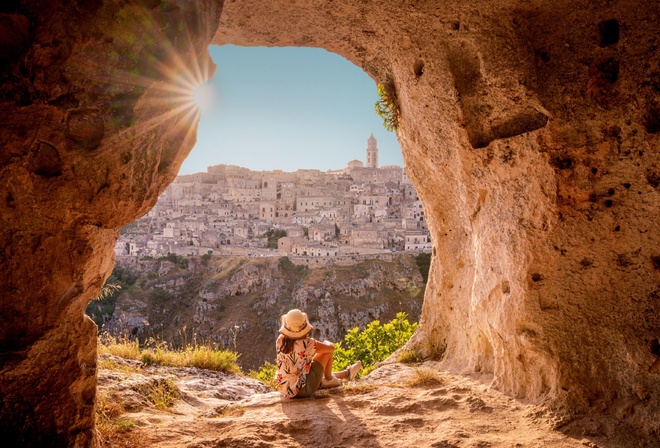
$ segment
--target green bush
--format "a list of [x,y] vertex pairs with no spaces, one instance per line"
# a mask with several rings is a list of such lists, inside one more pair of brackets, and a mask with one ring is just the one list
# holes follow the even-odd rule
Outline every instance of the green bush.
[[336,344],[333,359],[333,371],[342,370],[359,360],[363,362],[363,369],[360,373],[365,374],[374,369],[376,363],[384,360],[408,341],[417,328],[417,323],[409,323],[406,313],[400,311],[392,321],[383,325],[377,320],[373,321],[361,332],[357,327],[348,331],[344,341]]
[[377,86],[377,87],[380,100],[375,103],[375,110],[378,116],[382,118],[384,127],[390,132],[399,130],[400,113],[395,85],[392,81],[388,81]]
[[260,381],[266,385],[275,388],[275,376],[277,369],[276,364],[269,362],[265,362],[257,371],[251,370],[248,375],[249,377]]
[[189,261],[186,257],[182,256],[173,253],[169,253],[165,256],[157,258],[160,261],[165,260],[163,261],[168,261],[172,263],[177,267],[181,269],[188,269]]
[[268,243],[267,247],[269,248],[278,249],[278,240],[283,237],[287,235],[285,230],[281,229],[270,229],[259,237],[265,237],[268,239]]

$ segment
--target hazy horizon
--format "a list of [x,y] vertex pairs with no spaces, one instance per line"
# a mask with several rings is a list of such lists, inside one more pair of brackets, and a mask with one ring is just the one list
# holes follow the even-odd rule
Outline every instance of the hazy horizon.
[[394,133],[386,131],[374,110],[374,103],[379,100],[375,82],[359,68],[344,58],[321,49],[305,48],[268,48],[262,47],[210,46],[210,53],[218,67],[216,74],[209,84],[212,108],[203,111],[198,130],[197,143],[179,171],[179,175],[206,172],[208,166],[225,164],[241,166],[255,171],[280,170],[291,172],[301,169],[335,170],[345,168],[349,161],[357,159],[364,163],[368,137],[373,133],[379,144],[379,165],[403,165],[401,149]]

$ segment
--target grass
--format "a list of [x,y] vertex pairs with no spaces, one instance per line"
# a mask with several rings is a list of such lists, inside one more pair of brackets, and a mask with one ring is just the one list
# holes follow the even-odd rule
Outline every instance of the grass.
[[372,383],[358,382],[351,382],[345,384],[341,389],[341,393],[348,395],[360,395],[369,393],[379,388],[380,387]]
[[423,361],[422,354],[415,350],[411,349],[409,350],[405,350],[399,353],[397,358],[397,362],[404,363],[417,363]]
[[237,374],[242,373],[237,363],[239,354],[228,350],[222,350],[211,344],[194,342],[179,349],[172,348],[169,344],[151,339],[143,346],[137,341],[132,341],[126,336],[115,337],[105,334],[100,337],[98,353],[103,354],[109,354],[127,359],[138,360],[148,365],[152,364],[179,367],[194,367]]
[[103,448],[107,447],[118,448],[139,448],[147,446],[134,431],[138,427],[138,423],[135,419],[123,416],[122,415],[126,410],[123,404],[113,399],[103,392],[97,393],[97,428],[99,435],[100,446]]
[[227,405],[214,409],[214,416],[222,418],[223,417],[238,417],[243,415],[246,411],[244,407],[239,405]]
[[163,410],[167,410],[176,403],[180,395],[180,392],[175,383],[174,380],[167,378],[158,378],[144,384],[136,385],[133,389],[145,398],[158,409]]
[[106,370],[110,370],[115,371],[127,373],[139,373],[143,370],[139,367],[120,363],[115,361],[111,359],[103,358],[98,358],[98,368]]
[[443,384],[443,380],[440,374],[436,370],[426,367],[415,368],[415,376],[409,380],[405,382],[408,387],[428,387],[437,386]]

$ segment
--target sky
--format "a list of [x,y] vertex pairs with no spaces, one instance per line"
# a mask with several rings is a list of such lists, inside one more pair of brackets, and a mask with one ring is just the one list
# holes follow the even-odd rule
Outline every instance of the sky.
[[217,72],[202,94],[210,104],[202,110],[196,145],[182,166],[178,174],[204,173],[209,165],[230,164],[257,170],[337,169],[344,168],[349,161],[356,159],[364,161],[368,138],[372,132],[379,143],[379,165],[403,165],[400,147],[394,133],[387,131],[373,109],[378,98],[376,83],[359,68],[342,57],[321,49],[211,46],[210,53],[217,66]]

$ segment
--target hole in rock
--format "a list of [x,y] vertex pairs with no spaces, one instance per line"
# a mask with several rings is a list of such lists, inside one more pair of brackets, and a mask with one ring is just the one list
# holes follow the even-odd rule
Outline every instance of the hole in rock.
[[[247,48],[226,46],[209,48],[218,70],[213,80],[190,97],[202,106],[196,145],[181,166],[178,178],[164,191],[155,207],[144,217],[122,229],[116,250],[117,264],[108,282],[123,286],[111,300],[91,302],[87,311],[103,331],[122,327],[133,339],[146,340],[155,333],[177,349],[195,338],[241,353],[238,362],[245,372],[274,360],[274,344],[279,328],[279,316],[295,305],[309,313],[316,339],[341,341],[349,328],[364,328],[372,319],[387,323],[403,310],[411,323],[419,320],[432,249],[422,204],[403,168],[402,156],[395,134],[386,131],[373,106],[379,99],[375,82],[350,62],[325,50],[305,48]],[[373,295],[380,298],[373,303],[346,299],[371,294],[352,280],[375,277],[384,289],[394,277],[407,284],[400,292]],[[113,310],[126,308],[125,302],[141,299],[140,315],[125,315],[121,325]],[[176,160],[175,151],[164,146],[158,170],[167,171]],[[338,303],[349,317],[320,321]],[[415,75],[423,75],[424,61],[415,63]],[[119,156],[122,163],[135,163],[128,152]],[[130,267],[137,260],[141,270]]]
[[610,19],[599,23],[598,25],[599,39],[599,46],[604,47],[618,43],[619,40],[620,28],[618,20],[614,19]]
[[649,109],[645,117],[643,124],[646,130],[650,134],[654,134],[660,132],[660,106],[656,106]]
[[656,338],[650,341],[650,350],[653,355],[660,357],[660,341]]
[[424,62],[420,60],[419,60],[415,62],[413,69],[415,76],[419,78],[423,75],[424,71]]
[[551,164],[560,170],[572,169],[573,165],[573,160],[571,157],[559,155],[551,159]]
[[651,257],[651,261],[653,266],[655,270],[660,270],[660,255],[652,255]]

